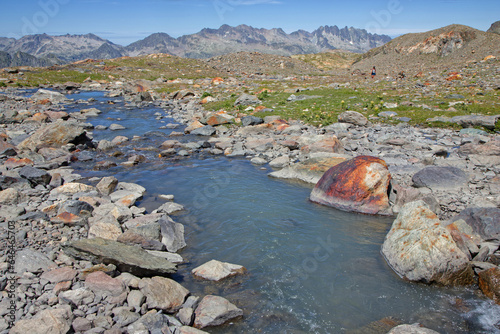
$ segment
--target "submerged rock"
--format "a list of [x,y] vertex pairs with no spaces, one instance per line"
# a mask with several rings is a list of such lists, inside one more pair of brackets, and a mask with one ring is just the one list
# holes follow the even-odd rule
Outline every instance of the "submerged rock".
[[192,270],[192,274],[196,276],[204,279],[213,281],[217,281],[233,276],[244,273],[246,270],[246,268],[240,265],[222,262],[216,260],[212,260]]
[[409,325],[407,324],[403,324],[405,325],[400,325],[396,327],[395,327],[390,331],[386,334],[439,334],[439,332],[426,328],[422,327],[418,324]]
[[370,214],[375,214],[388,215],[392,214],[390,208],[388,195],[391,176],[388,170],[387,165],[384,161],[378,158],[367,156],[360,156],[353,159],[346,161],[335,166],[328,170],[317,183],[310,196],[311,201],[346,211]]
[[432,212],[424,201],[420,200],[406,204],[398,215],[385,239],[382,248],[382,253],[393,270],[402,277],[411,281],[429,283],[435,282],[446,285],[462,285],[471,284],[473,280],[473,272],[469,264],[469,258],[462,252],[453,239],[450,233],[440,222],[439,218]]
[[139,276],[158,275],[175,273],[177,269],[176,265],[162,258],[150,254],[138,247],[126,245],[115,241],[98,238],[74,241],[62,245],[64,252],[69,255],[79,259],[84,259],[97,263],[114,264],[120,271],[129,272],[135,275]]

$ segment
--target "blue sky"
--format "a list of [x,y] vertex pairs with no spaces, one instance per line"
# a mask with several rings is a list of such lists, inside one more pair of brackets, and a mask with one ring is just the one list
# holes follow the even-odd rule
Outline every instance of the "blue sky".
[[373,33],[387,34],[393,37],[406,33],[427,31],[454,23],[468,25],[481,30],[487,30],[492,23],[500,19],[500,0],[350,0],[323,0],[319,1],[293,0],[147,0],[140,1],[123,0],[0,0],[3,8],[0,12],[0,36],[18,38],[25,34],[44,33],[52,35],[93,33],[120,45],[127,45],[156,32],[164,32],[174,37],[197,32],[206,27],[217,28],[224,24],[233,26],[245,24],[258,28],[282,28],[288,33],[301,29],[312,31],[323,25],[351,26],[365,29]]

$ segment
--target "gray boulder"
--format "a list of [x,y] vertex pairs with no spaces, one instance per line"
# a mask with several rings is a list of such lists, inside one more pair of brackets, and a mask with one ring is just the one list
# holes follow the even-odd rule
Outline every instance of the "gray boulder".
[[419,200],[403,206],[386,237],[382,247],[382,253],[393,270],[402,277],[411,281],[429,283],[437,283],[447,285],[464,285],[473,283],[473,274],[467,255],[462,252],[453,239],[449,231],[441,224],[439,219],[429,208],[425,202]]
[[207,125],[202,127],[191,131],[190,133],[194,135],[207,136],[211,136],[215,134],[216,133],[216,129],[212,126],[211,125]]
[[217,296],[209,295],[204,297],[198,306],[195,311],[195,318],[194,327],[199,328],[203,328],[211,326],[219,326],[232,319],[243,315],[243,311],[224,298]]
[[500,240],[500,208],[467,208],[458,215],[450,219],[451,224],[452,223],[462,219],[472,228],[473,232],[477,234],[484,240],[489,240],[493,239]]
[[423,169],[415,174],[412,179],[414,186],[418,188],[425,187],[435,190],[445,190],[456,189],[464,186],[468,183],[468,178],[465,172],[458,168],[454,167],[441,167],[431,166]]
[[48,90],[44,89],[39,89],[36,93],[31,96],[31,99],[35,101],[48,100],[52,103],[67,103],[71,101],[70,99],[66,98],[66,96],[58,92]]
[[176,252],[186,246],[186,243],[184,237],[184,227],[182,224],[174,222],[170,217],[166,216],[159,220],[162,238],[162,242],[166,247],[169,252]]
[[24,178],[28,180],[32,186],[41,185],[48,185],[51,179],[51,176],[47,171],[29,166],[25,166],[20,169],[19,174],[22,178]]
[[252,126],[264,123],[264,121],[262,118],[254,116],[246,116],[241,119],[242,123],[242,126]]
[[85,130],[80,126],[75,123],[64,121],[58,121],[54,123],[44,124],[29,137],[16,146],[19,149],[25,149],[35,151],[43,147],[55,147],[57,148],[65,145],[69,143],[75,144],[75,145],[88,143],[90,140],[87,136]]
[[348,123],[360,126],[365,126],[368,124],[368,120],[365,116],[358,112],[354,111],[345,111],[338,116],[338,121],[344,123]]
[[173,313],[179,310],[190,292],[178,283],[171,279],[156,276],[151,278],[144,278],[140,281],[139,286],[140,290],[146,298],[146,302],[150,310],[154,308],[163,310],[169,313]]
[[256,105],[261,104],[261,101],[255,96],[247,94],[241,94],[237,99],[234,104],[235,107],[240,105],[243,106]]
[[458,116],[452,117],[450,121],[458,124],[465,128],[470,128],[476,126],[484,127],[491,130],[495,129],[495,125],[500,118],[500,115],[489,116],[479,115],[468,115],[464,116]]
[[40,270],[47,271],[47,269],[58,266],[53,262],[45,255],[40,252],[27,248],[21,250],[16,253],[15,272],[20,275],[24,272],[36,272]]
[[126,245],[115,241],[98,238],[88,239],[79,240],[63,244],[62,247],[65,253],[76,258],[90,261],[94,263],[114,264],[121,272],[128,272],[138,276],[159,275],[175,273],[177,269],[176,265],[164,259],[152,255],[139,247]]

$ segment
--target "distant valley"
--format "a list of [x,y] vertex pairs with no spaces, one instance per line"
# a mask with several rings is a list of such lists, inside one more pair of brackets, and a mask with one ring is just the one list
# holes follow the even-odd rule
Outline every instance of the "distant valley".
[[388,36],[369,33],[365,30],[351,27],[339,28],[335,26],[323,26],[312,32],[301,30],[288,34],[281,29],[259,29],[244,25],[233,27],[224,25],[217,29],[204,29],[197,33],[174,38],[165,33],[156,33],[127,46],[117,45],[94,34],[51,36],[46,34],[28,35],[19,39],[0,37],[0,68],[12,66],[49,66],[55,64],[63,64],[89,58],[98,59],[107,59],[125,56],[136,56],[157,53],[166,53],[181,57],[201,59],[244,51],[255,51],[263,53],[287,56],[302,54],[310,54],[339,49],[357,53],[363,53],[373,48],[381,46],[392,39]]

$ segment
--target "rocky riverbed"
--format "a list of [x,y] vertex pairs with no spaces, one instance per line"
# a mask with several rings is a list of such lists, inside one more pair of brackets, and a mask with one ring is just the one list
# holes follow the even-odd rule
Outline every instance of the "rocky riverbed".
[[[95,162],[94,168],[102,169],[117,163],[137,169],[146,157],[142,153],[119,155],[122,146],[139,138],[125,138],[118,136],[111,140],[93,141],[91,133],[97,130],[87,120],[100,112],[86,107],[88,101],[70,101],[62,94],[42,90],[28,98],[13,90],[0,95],[2,118],[0,211],[2,239],[1,268],[3,272],[0,327],[3,332],[64,333],[70,331],[92,333],[195,333],[242,316],[243,311],[224,298],[217,296],[194,296],[171,277],[183,259],[176,253],[185,247],[183,226],[169,216],[183,208],[164,193],[165,203],[150,213],[135,204],[147,190],[137,184],[121,182],[112,176],[80,182],[81,178],[70,166],[73,161],[93,161],[97,155],[105,158]],[[429,211],[425,218],[444,227],[456,246],[461,254],[456,270],[468,274],[458,281],[470,283],[478,278],[483,291],[496,301],[494,281],[498,274],[500,183],[500,135],[466,127],[460,131],[430,128],[415,128],[403,123],[396,126],[373,124],[361,114],[348,111],[339,116],[339,122],[326,127],[317,127],[275,116],[261,118],[251,114],[255,98],[243,95],[237,100],[249,110],[244,113],[206,112],[196,93],[181,90],[164,99],[156,98],[147,92],[136,93],[112,85],[105,87],[110,97],[124,96],[129,106],[157,105],[165,111],[156,118],[170,117],[187,126],[183,132],[173,130],[170,139],[149,150],[161,159],[178,159],[195,155],[224,155],[228,157],[247,157],[250,163],[258,165],[268,164],[277,170],[270,176],[294,179],[315,184],[329,167],[359,156],[375,156],[385,161],[392,180],[388,195],[391,213],[410,216],[416,205]],[[417,260],[430,255],[434,265],[411,276],[405,266],[391,261],[402,249],[384,244],[384,254],[398,274],[415,281],[456,283],[456,279],[442,280],[450,268],[441,268],[434,254],[414,254]],[[193,275],[218,280],[245,272],[244,268],[218,259],[195,271]],[[80,90],[96,89],[95,83],[87,83]],[[64,112],[64,107],[79,110],[71,113]],[[418,234],[408,239],[414,243],[420,238]]]

